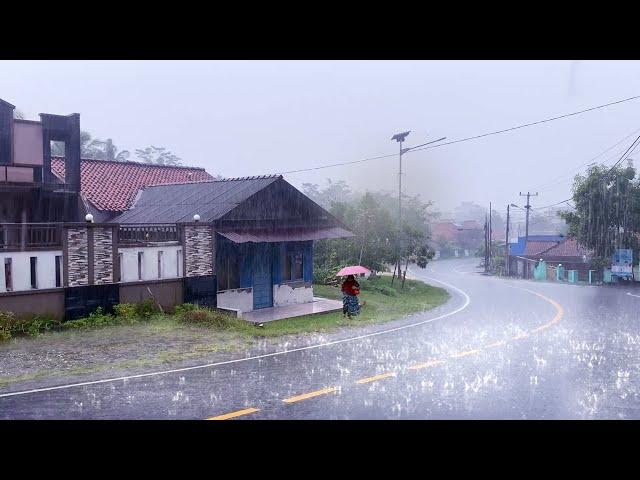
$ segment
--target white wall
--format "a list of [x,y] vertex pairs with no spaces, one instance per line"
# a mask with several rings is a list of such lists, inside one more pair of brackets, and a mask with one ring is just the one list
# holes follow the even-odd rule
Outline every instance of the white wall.
[[[0,253],[0,292],[6,292],[4,269],[5,258],[12,258],[12,275],[13,291],[17,291],[32,290],[31,286],[30,265],[30,257],[34,256],[37,257],[36,275],[38,289],[56,288],[55,267],[55,257],[59,255],[62,256],[63,252],[58,250],[54,251],[36,251],[4,252]],[[64,271],[61,269],[61,282],[64,278]],[[62,262],[61,268],[64,269],[64,262]]]
[[301,286],[294,288],[286,284],[273,285],[273,292],[274,306],[280,306],[313,302],[313,291],[312,287]]
[[182,245],[167,245],[169,246],[135,247],[119,248],[118,252],[122,254],[121,281],[126,282],[138,281],[138,252],[143,252],[142,276],[142,280],[159,280],[157,263],[159,250],[163,252],[162,267],[162,274],[161,278],[174,278],[182,276],[182,259],[179,266],[177,264],[177,252],[182,250]]
[[217,297],[217,305],[221,308],[229,308],[239,310],[239,313],[253,311],[253,294],[252,289],[234,289],[232,290],[227,290],[218,292]]

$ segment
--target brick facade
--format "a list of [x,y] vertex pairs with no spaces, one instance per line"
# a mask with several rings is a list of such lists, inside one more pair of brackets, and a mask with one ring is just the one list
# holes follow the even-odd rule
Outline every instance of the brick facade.
[[68,273],[68,286],[80,286],[89,284],[88,245],[88,232],[86,227],[71,227],[66,230],[67,255],[66,270]]
[[94,271],[94,284],[102,284],[113,283],[113,250],[112,227],[99,227],[94,229],[93,236],[93,249]]
[[208,225],[189,225],[185,226],[184,239],[185,275],[189,277],[193,276],[214,275],[214,235],[213,228]]

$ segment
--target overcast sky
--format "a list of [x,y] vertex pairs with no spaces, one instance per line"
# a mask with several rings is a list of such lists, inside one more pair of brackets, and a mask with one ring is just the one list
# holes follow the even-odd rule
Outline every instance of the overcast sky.
[[[389,139],[395,132],[411,130],[408,146],[445,136],[451,140],[527,123],[640,94],[640,61],[149,61],[0,61],[0,97],[18,107],[28,119],[38,119],[38,113],[81,113],[81,128],[100,138],[112,138],[119,148],[133,151],[151,144],[167,147],[187,163],[227,177],[271,173],[349,161],[397,152],[397,144]],[[509,202],[521,203],[519,191],[540,191],[531,204],[542,206],[569,198],[572,178],[578,167],[640,128],[640,99],[608,108],[501,135],[406,155],[404,164],[406,193],[418,193],[446,212],[462,201],[493,202],[502,211]],[[324,183],[325,179],[344,180],[357,189],[397,189],[397,157],[284,176],[298,188],[304,182]],[[613,162],[636,137],[630,138],[599,159]]]

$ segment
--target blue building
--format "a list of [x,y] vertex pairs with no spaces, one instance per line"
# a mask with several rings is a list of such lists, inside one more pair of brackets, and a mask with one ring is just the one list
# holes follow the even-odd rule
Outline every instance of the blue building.
[[193,222],[194,215],[199,215],[201,223],[212,224],[215,232],[214,244],[218,307],[234,309],[242,313],[263,308],[309,302],[313,301],[313,244],[315,240],[354,236],[338,220],[279,176],[274,175],[146,187],[142,190],[131,208],[113,220],[120,224],[157,224]]
[[527,278],[531,276],[535,264],[539,259],[540,253],[555,246],[564,241],[566,237],[562,235],[529,235],[528,238],[524,236],[518,237],[517,242],[509,243],[509,269],[510,275]]

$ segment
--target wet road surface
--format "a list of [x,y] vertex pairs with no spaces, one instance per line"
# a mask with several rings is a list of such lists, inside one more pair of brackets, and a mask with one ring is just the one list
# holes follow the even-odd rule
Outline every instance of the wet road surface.
[[640,418],[640,327],[639,323],[640,290],[611,287],[592,287],[490,278],[476,272],[477,259],[433,262],[426,270],[414,269],[414,276],[448,289],[453,297],[447,304],[432,311],[357,331],[326,336],[322,345],[300,345],[286,352],[257,352],[252,359],[139,377],[17,394],[0,394],[0,419],[203,419],[207,418],[266,419],[549,419]]

